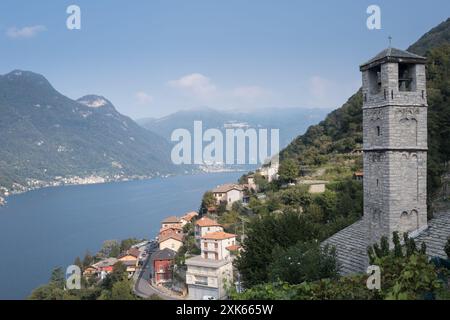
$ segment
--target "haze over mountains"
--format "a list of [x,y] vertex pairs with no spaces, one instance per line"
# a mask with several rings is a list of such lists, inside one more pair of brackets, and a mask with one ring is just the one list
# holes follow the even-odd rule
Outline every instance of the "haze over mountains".
[[160,119],[146,119],[139,121],[141,126],[131,119],[119,113],[110,101],[104,97],[95,95],[87,95],[75,101],[58,92],[47,80],[44,76],[28,71],[15,70],[0,77],[0,186],[18,191],[54,183],[55,179],[96,176],[112,180],[142,177],[150,177],[183,172],[184,168],[173,165],[170,156],[171,148],[170,135],[174,129],[181,128],[192,129],[195,120],[203,121],[204,129],[230,127],[280,129],[280,146],[285,146],[296,136],[304,131],[309,125],[317,122],[325,116],[327,111],[323,109],[306,110],[302,109],[267,109],[254,113],[239,113],[223,112],[205,108],[188,111],[181,111]]
[[280,139],[280,148],[287,146],[298,135],[304,133],[307,127],[318,122],[324,118],[331,109],[317,108],[313,109],[299,108],[266,108],[256,111],[249,112],[221,111],[210,108],[205,107],[201,108],[180,111],[159,119],[151,118],[138,119],[137,122],[145,128],[157,133],[169,140],[174,129],[183,128],[192,132],[194,121],[202,121],[203,129],[217,128],[223,131],[227,128],[252,128],[279,129]]
[[120,177],[137,175],[154,176],[177,172],[177,168],[170,162],[170,146],[165,139],[139,126],[131,119],[117,112],[114,106],[106,98],[93,95],[86,96],[75,101],[61,94],[41,75],[27,71],[16,70],[0,77],[0,185],[9,188],[15,183],[26,187],[30,179],[48,181],[58,176],[82,176],[96,175],[106,177]]

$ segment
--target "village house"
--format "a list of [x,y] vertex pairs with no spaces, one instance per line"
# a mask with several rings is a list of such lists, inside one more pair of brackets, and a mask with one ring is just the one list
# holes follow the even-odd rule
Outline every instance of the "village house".
[[158,239],[168,234],[174,233],[182,235],[183,233],[183,228],[180,226],[182,225],[172,225],[174,226],[167,227],[160,230],[158,237]]
[[202,254],[203,258],[208,259],[220,260],[224,259],[228,259],[230,256],[230,250],[226,248],[236,246],[236,235],[234,234],[226,233],[222,231],[207,233],[201,237],[201,246]]
[[261,167],[257,172],[269,182],[271,182],[274,180],[278,179],[279,162],[277,161],[272,161],[268,164],[266,164]]
[[175,225],[181,225],[180,220],[181,219],[175,216],[170,216],[166,218],[161,222],[161,229],[162,229],[174,226]]
[[187,213],[179,219],[181,226],[187,225],[185,224],[192,222],[198,215],[198,213],[194,211]]
[[233,268],[231,256],[231,249],[240,250],[236,243],[236,235],[219,231],[217,232],[207,233],[201,237],[201,255],[186,260],[186,264],[188,268],[186,272],[186,284],[188,285],[189,299],[196,300],[201,300],[206,297],[216,299],[225,299],[227,295],[225,288],[225,284],[231,285],[233,282]]
[[118,260],[126,266],[126,271],[128,272],[128,276],[131,278],[138,268],[138,267],[140,252],[138,249],[134,248],[128,250],[120,255],[119,254]]
[[243,197],[243,193],[244,189],[243,186],[236,184],[225,184],[217,187],[212,190],[212,192],[215,198],[217,206],[218,205],[222,203],[226,203],[229,208],[233,203],[238,201],[242,201]]
[[177,252],[181,247],[183,244],[183,234],[178,233],[174,232],[169,232],[160,236],[158,240],[159,240],[159,250],[163,250],[167,248]]
[[115,264],[119,261],[115,258],[108,258],[93,264],[85,269],[83,273],[84,276],[89,277],[95,276],[104,279],[105,276],[113,271],[113,268]]
[[158,285],[172,281],[172,267],[176,253],[175,251],[168,248],[154,252],[151,258],[151,262],[153,269],[153,274],[152,281],[154,285]]
[[197,246],[200,247],[201,237],[208,233],[214,232],[223,231],[223,227],[216,221],[207,217],[203,217],[196,221],[195,228],[195,238]]

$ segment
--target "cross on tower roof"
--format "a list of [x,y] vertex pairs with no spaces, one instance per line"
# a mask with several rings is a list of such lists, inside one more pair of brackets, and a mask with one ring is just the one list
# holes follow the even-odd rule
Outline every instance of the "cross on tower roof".
[[388,37],[389,43],[389,49],[391,47],[392,43],[392,36],[390,36]]

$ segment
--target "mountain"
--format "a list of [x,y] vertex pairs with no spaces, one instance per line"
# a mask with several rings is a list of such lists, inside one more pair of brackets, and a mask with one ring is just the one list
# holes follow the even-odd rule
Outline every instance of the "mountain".
[[85,96],[75,101],[56,91],[44,76],[28,71],[15,70],[0,77],[0,151],[0,185],[9,188],[15,183],[26,187],[30,180],[50,181],[57,177],[77,176],[82,177],[93,175],[105,177],[153,176],[161,174],[166,174],[176,171],[170,160],[170,146],[165,139],[141,127],[132,120],[118,112],[109,100],[103,97],[92,95]]
[[179,111],[159,119],[150,118],[137,120],[137,122],[145,128],[158,133],[165,137],[170,141],[170,137],[173,130],[180,128],[185,128],[192,132],[194,121],[202,121],[204,130],[211,128],[217,128],[223,130],[227,127],[240,128],[256,128],[279,129],[280,137],[280,147],[284,147],[295,137],[299,134],[303,133],[308,126],[323,118],[329,110],[323,109],[280,108],[273,108],[263,109],[253,112],[244,112],[222,111],[204,107],[196,109]]
[[[450,159],[450,105],[449,101],[450,93],[450,18],[421,37],[417,42],[410,46],[407,50],[414,53],[424,55],[428,58],[427,66],[428,116],[428,142],[429,146],[428,161],[428,191],[429,197],[436,193],[441,183],[440,176],[446,171],[447,163]],[[298,137],[293,141],[279,154],[282,161],[289,158],[297,160],[300,164],[314,166],[330,162],[333,156],[337,154],[348,153],[355,149],[360,148],[362,144],[362,95],[360,89],[340,108],[332,112],[319,124],[309,127],[305,134]]]

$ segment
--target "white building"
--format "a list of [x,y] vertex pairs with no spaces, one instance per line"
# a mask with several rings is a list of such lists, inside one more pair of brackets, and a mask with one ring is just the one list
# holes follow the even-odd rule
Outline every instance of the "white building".
[[206,259],[221,260],[230,258],[230,251],[226,248],[236,245],[236,235],[223,232],[222,230],[218,232],[208,233],[201,237],[201,245],[202,257]]
[[241,201],[242,201],[244,188],[241,186],[237,184],[225,184],[219,186],[212,190],[212,192],[215,198],[217,206],[221,203],[226,202],[228,206],[231,206],[234,202]]
[[194,300],[202,300],[206,297],[212,297],[217,300],[224,299],[227,297],[226,289],[226,285],[233,286],[233,268],[230,260],[219,260],[205,259],[200,256],[196,256],[186,260],[187,269],[186,278],[186,283],[188,287],[189,295],[189,299]]
[[168,232],[160,235],[159,240],[159,249],[162,250],[167,249],[165,248],[170,249],[177,252],[182,247],[183,243],[183,234],[181,234],[174,232]]
[[233,268],[230,254],[230,250],[236,248],[236,235],[220,231],[205,234],[201,239],[201,255],[186,260],[186,264],[188,268],[186,274],[186,282],[188,286],[189,294],[189,299],[196,300],[201,300],[205,297],[212,297],[217,300],[227,298],[226,286],[233,286]]
[[258,171],[262,177],[263,176],[268,182],[278,179],[279,163],[279,161],[274,161],[276,160],[272,161],[268,164],[263,165]]
[[223,227],[216,221],[207,217],[202,217],[196,221],[195,228],[195,238],[197,246],[200,247],[201,238],[205,235],[205,234],[214,232],[223,231]]

